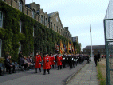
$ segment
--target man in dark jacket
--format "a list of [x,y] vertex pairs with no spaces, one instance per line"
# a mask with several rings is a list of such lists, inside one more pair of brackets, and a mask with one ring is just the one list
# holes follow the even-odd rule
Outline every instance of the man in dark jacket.
[[72,68],[72,56],[70,55],[67,56],[70,58],[68,58],[70,69]]
[[98,51],[98,63],[100,59],[100,53]]
[[96,53],[94,56],[95,66],[97,66],[98,55]]
[[22,53],[22,51],[20,51],[18,59],[18,62],[20,65],[21,59],[22,58],[24,57]]
[[[10,74],[15,71],[15,69],[11,63],[10,64],[9,56],[5,59],[5,63],[4,61],[5,65],[5,67],[8,69],[9,73]],[[12,72],[11,73],[11,68],[13,68]]]
[[65,68],[66,62],[66,55],[64,53],[63,58],[63,60],[62,65],[63,63],[63,68]]

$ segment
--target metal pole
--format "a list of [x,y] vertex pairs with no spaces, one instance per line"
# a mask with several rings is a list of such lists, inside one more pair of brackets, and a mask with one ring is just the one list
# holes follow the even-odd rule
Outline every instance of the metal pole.
[[90,26],[90,31],[91,43],[91,58],[92,56],[92,40],[91,29],[91,24]]
[[105,41],[106,53],[106,85],[110,85],[110,74],[109,61],[109,55],[108,50],[109,52],[108,47],[108,43],[106,39],[106,20],[104,20],[104,29]]

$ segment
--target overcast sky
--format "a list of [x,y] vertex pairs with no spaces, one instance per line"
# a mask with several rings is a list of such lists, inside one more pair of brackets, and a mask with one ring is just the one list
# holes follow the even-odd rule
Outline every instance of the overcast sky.
[[36,4],[40,4],[40,7],[43,8],[43,11],[49,13],[58,11],[59,13],[60,18],[63,24],[63,27],[69,27],[69,30],[72,35],[72,37],[77,36],[78,36],[78,42],[82,44],[82,48],[84,48],[88,45],[91,45],[90,34],[90,23],[91,25],[92,40],[92,44],[95,45],[103,45],[105,44],[104,35],[103,20],[105,16],[107,7],[109,2],[109,0],[26,0],[26,4],[32,3],[32,1],[36,3]]

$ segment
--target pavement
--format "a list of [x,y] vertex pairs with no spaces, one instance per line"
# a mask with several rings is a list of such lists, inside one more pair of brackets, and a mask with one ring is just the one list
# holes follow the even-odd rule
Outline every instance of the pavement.
[[72,78],[71,79],[67,84],[68,85],[99,85],[99,84],[97,76],[97,72],[94,61],[93,57],[92,56],[90,64],[87,64],[82,68],[78,74],[74,74],[76,75]]
[[27,71],[23,71],[25,72],[20,71],[16,73],[10,74],[5,74],[4,76],[0,76],[0,85],[38,85],[36,84],[41,85],[65,85],[67,81],[68,81],[71,76],[72,78],[72,75],[76,73],[82,68],[86,65],[86,59],[82,64],[78,64],[75,68],[70,69],[69,67],[64,68],[60,70],[57,70],[57,68],[53,69],[50,70],[50,74],[43,75],[43,71],[40,73],[41,72],[35,73],[35,70],[34,69]]

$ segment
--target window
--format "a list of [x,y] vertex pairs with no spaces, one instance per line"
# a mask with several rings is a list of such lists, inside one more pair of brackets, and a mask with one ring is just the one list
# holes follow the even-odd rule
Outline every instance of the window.
[[51,29],[52,27],[52,21],[51,23]]
[[34,20],[34,15],[35,13],[33,9],[32,13],[32,17]]
[[43,15],[41,15],[41,24],[43,24]]
[[19,9],[22,13],[22,1],[20,0],[19,3]]
[[33,38],[34,36],[34,26],[33,28]]
[[57,33],[58,31],[58,26],[57,28]]
[[60,32],[60,27],[59,29],[59,34]]
[[2,48],[2,40],[0,38],[0,56],[1,58]]
[[2,29],[3,25],[3,14],[0,10],[0,26]]
[[22,22],[20,20],[20,33],[23,31],[21,30],[22,28]]
[[54,32],[55,30],[55,23],[54,25]]
[[47,26],[47,17],[45,21],[45,26]]

